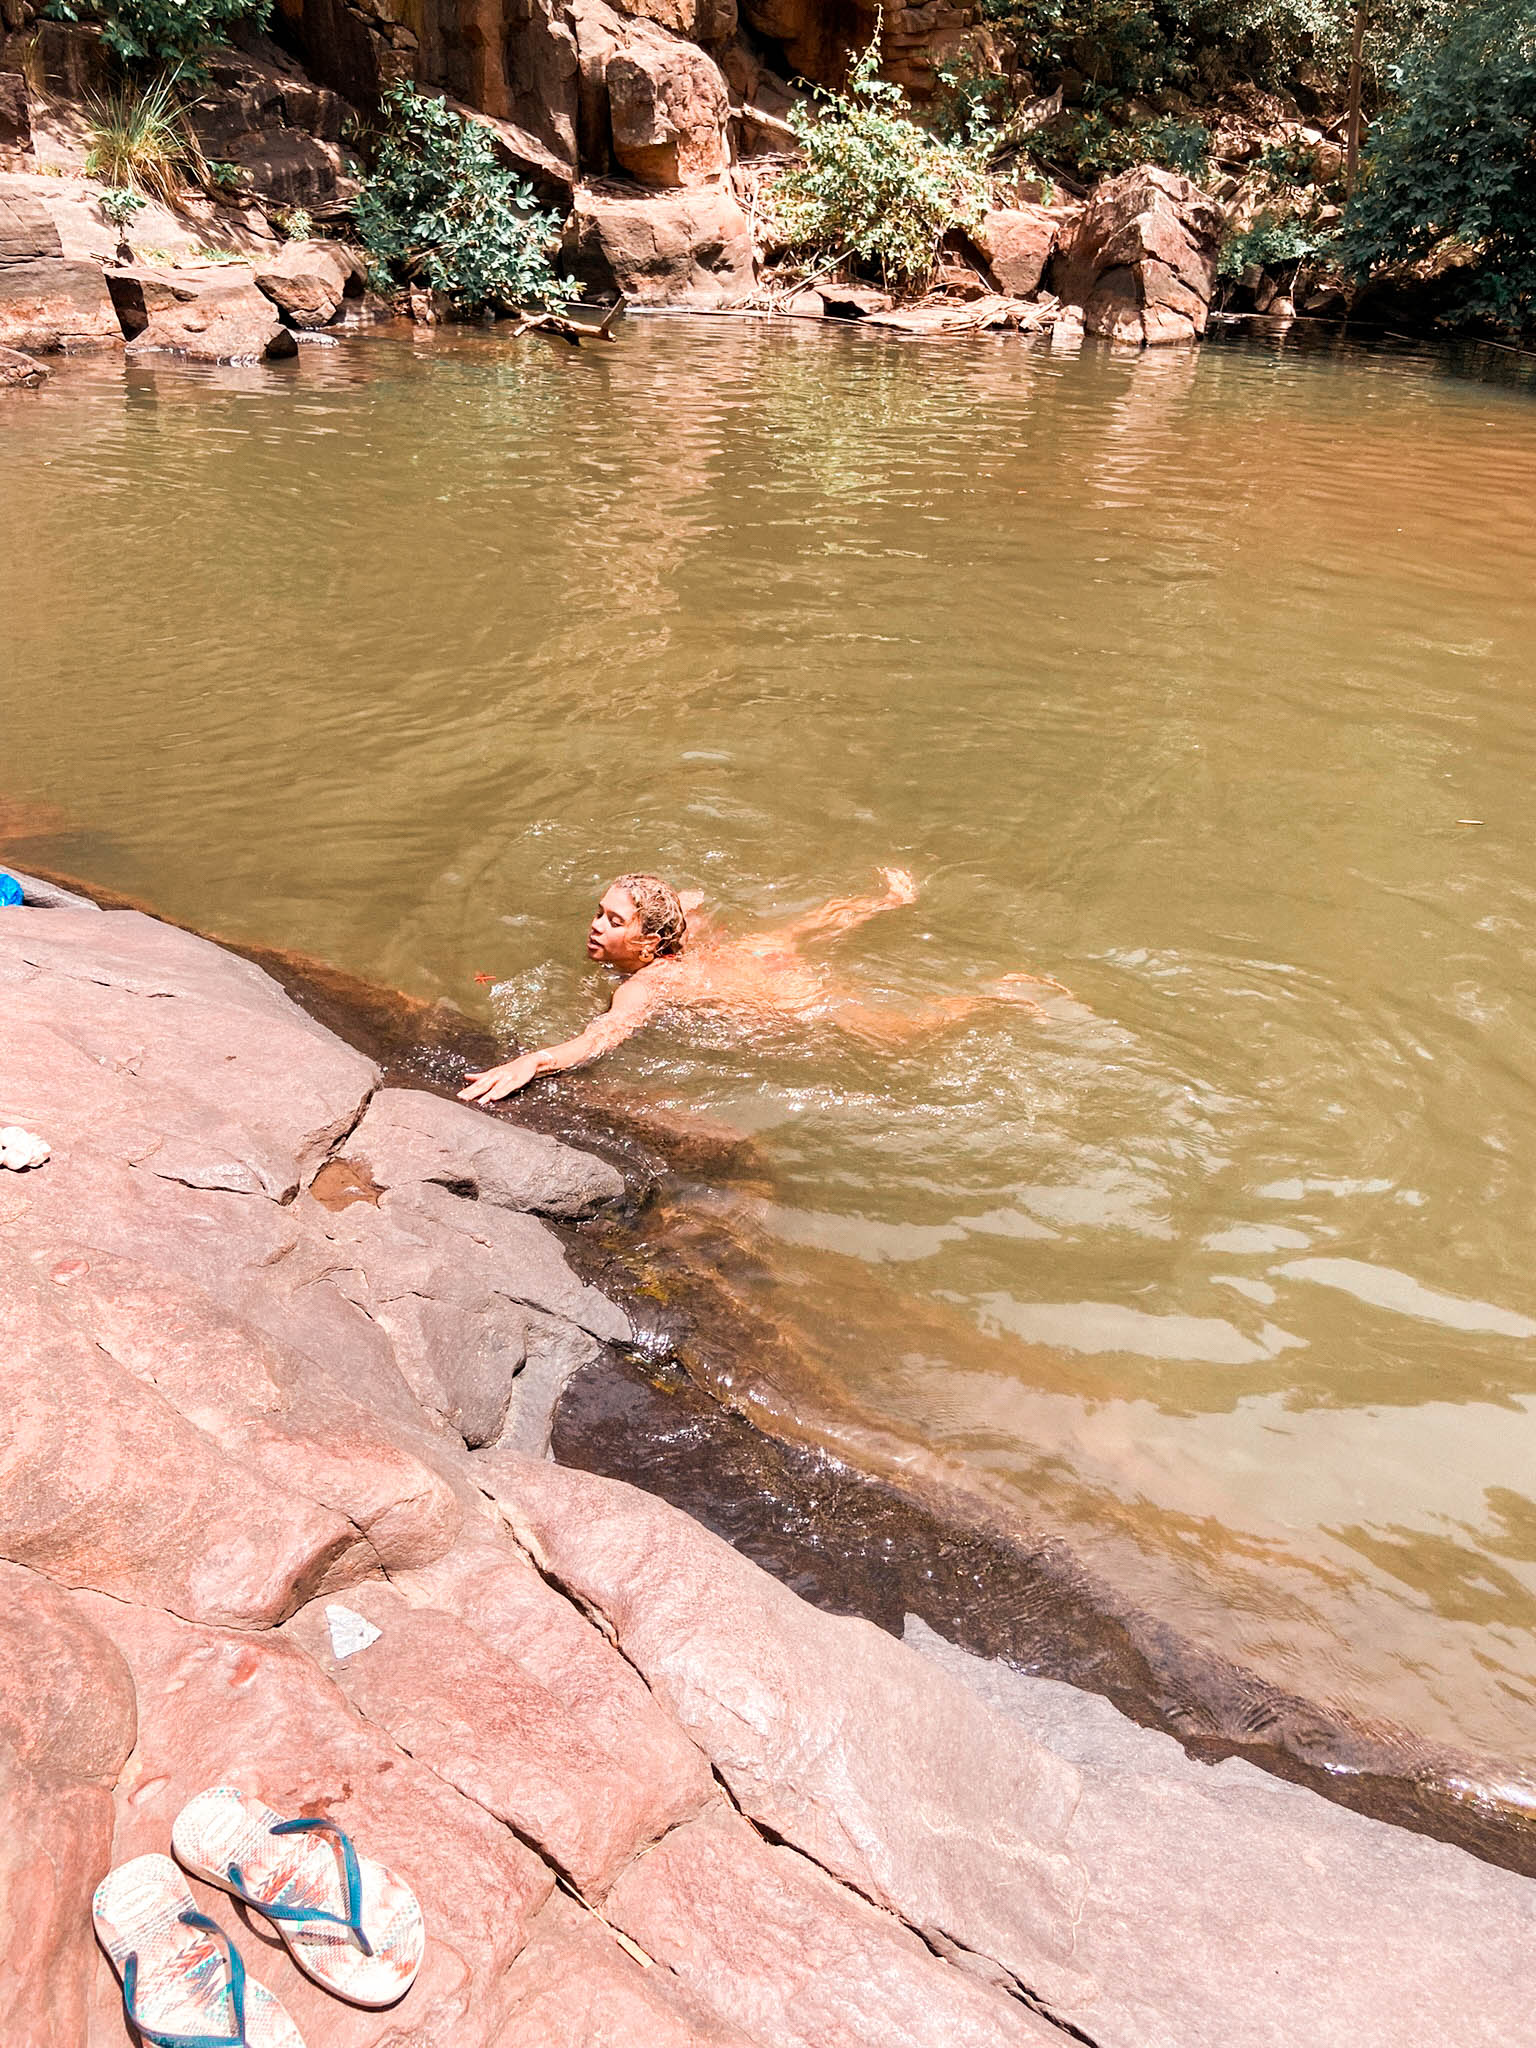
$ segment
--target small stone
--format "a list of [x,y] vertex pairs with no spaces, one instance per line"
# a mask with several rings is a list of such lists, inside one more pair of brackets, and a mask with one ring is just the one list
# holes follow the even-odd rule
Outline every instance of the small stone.
[[0,387],[37,387],[47,379],[49,373],[46,367],[25,353],[0,346]]

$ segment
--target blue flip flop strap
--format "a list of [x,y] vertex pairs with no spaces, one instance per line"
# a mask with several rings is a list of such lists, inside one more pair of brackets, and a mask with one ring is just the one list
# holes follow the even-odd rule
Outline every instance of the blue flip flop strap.
[[230,2002],[236,2030],[233,2034],[217,2035],[173,2033],[154,2028],[139,2015],[135,2007],[138,1972],[138,1957],[136,1951],[128,1956],[123,1970],[123,1995],[127,2016],[142,2038],[154,2048],[249,2048],[245,2026],[244,1999],[246,1974],[242,1960],[230,1941],[212,1920],[189,1907],[179,1915],[180,1922],[211,1934],[224,1948],[227,1960]]
[[325,1831],[341,1845],[346,1911],[340,1916],[313,1907],[267,1902],[253,1896],[246,1888],[238,1864],[228,1865],[228,1877],[238,1897],[268,1918],[297,1925],[324,1924],[346,1927],[354,1936],[364,1956],[374,1955],[361,1923],[362,1901],[361,1875],[357,1855],[345,1831],[324,1815],[278,1822],[268,1830],[274,1836]]

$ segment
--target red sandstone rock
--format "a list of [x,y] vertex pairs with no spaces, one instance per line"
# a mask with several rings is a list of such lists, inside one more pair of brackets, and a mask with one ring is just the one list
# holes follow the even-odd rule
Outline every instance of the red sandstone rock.
[[275,256],[259,262],[253,279],[258,289],[300,328],[320,327],[336,318],[349,289],[360,288],[363,269],[357,257],[337,243],[312,240],[285,243]]
[[1196,339],[1205,332],[1224,217],[1221,208],[1184,177],[1144,165],[1102,184],[1082,211],[1070,240],[1057,259],[1051,282],[1065,304],[1081,307],[1086,332],[1115,340],[1152,345]]
[[1043,1998],[1083,2001],[1093,1990],[1073,1961],[1073,1929],[1088,1878],[1066,1842],[1080,1787],[1076,1771],[1029,1740],[1013,1741],[960,1685],[914,1671],[893,1640],[866,1622],[818,1613],[675,1509],[613,1481],[551,1469],[500,1451],[484,1454],[475,1468],[518,1526],[528,1530],[557,1580],[602,1614],[653,1691],[709,1754],[742,1809],[831,1871],[913,1924],[998,1960]]
[[[1273,2048],[1273,2044],[1414,2044],[1414,2048],[1458,2048],[1516,2040],[1528,2027],[1530,1945],[1536,1938],[1536,1884],[1424,1838],[1378,1823],[1231,1758],[1213,1766],[1190,1759],[1171,1737],[1128,1722],[1109,1702],[969,1656],[909,1621],[910,1636],[982,1698],[1081,1768],[1084,1788],[1068,1837],[1092,1879],[1077,1930],[1078,1953],[1098,1986],[1091,2005],[1062,2007],[1058,2016],[1098,2044],[1211,2043],[1213,2048]],[[1470,1980],[1456,1959],[1464,1942],[1478,1954]]]
[[[370,1063],[300,1012],[264,973],[203,940],[132,912],[82,913],[22,909],[0,933],[0,980],[6,988],[0,1026],[15,1048],[7,1059],[7,1101],[48,1123],[56,1144],[74,1131],[97,1142],[101,1115],[138,1125],[145,1141],[142,1159],[152,1173],[198,1188],[261,1193],[286,1201],[319,1164],[337,1135],[354,1122],[378,1076]],[[144,997],[174,1005],[175,1031],[146,1032]]]
[[367,1540],[362,1552],[349,1552],[353,1577],[422,1568],[445,1554],[460,1531],[465,1511],[461,1493],[434,1459],[430,1440],[413,1445],[333,1384],[310,1360],[283,1350],[184,1282],[126,1261],[92,1255],[89,1272],[58,1293],[57,1310],[106,1354],[154,1389],[213,1443],[275,1483],[341,1515]]
[[[495,1303],[521,1305],[565,1318],[604,1341],[626,1341],[631,1333],[627,1316],[598,1291],[581,1283],[569,1268],[554,1232],[535,1218],[453,1194],[435,1183],[391,1189],[376,1207],[362,1202],[323,1218],[320,1227],[335,1247],[346,1247],[353,1269],[336,1280],[373,1315],[387,1320],[393,1337],[409,1347],[403,1364],[421,1353],[415,1304],[425,1302],[474,1314]],[[522,1351],[514,1345],[516,1355],[506,1358],[507,1373],[514,1372]],[[417,1379],[418,1399],[427,1392]]]
[[940,1961],[906,1926],[847,1891],[790,1848],[771,1847],[739,1816],[719,1802],[706,1815],[676,1830],[628,1870],[606,1902],[607,1916],[693,1992],[768,2048],[977,2048],[1060,2048],[1061,2035],[1016,1999]]
[[347,1141],[346,1156],[365,1165],[380,1190],[431,1182],[456,1188],[494,1206],[560,1217],[582,1217],[624,1193],[623,1177],[607,1163],[552,1138],[487,1115],[482,1111],[420,1091],[390,1088],[375,1094],[361,1123]]
[[729,192],[716,190],[647,196],[613,187],[579,187],[568,233],[576,274],[601,292],[621,291],[637,305],[673,304],[701,308],[719,307],[745,295],[753,283],[753,251],[748,219]]
[[0,1806],[6,1821],[0,1840],[0,2039],[24,2048],[75,2048],[84,2036],[89,1985],[98,1959],[89,1920],[90,1892],[109,1859],[114,1814],[112,1790],[133,1746],[136,1723],[134,1691],[127,1667],[112,1644],[80,1616],[69,1597],[28,1571],[0,1566]]
[[645,1969],[626,1953],[602,1922],[566,1897],[556,1893],[533,1922],[529,1941],[505,1983],[513,2011],[490,2048],[759,2048],[753,2039],[710,2010],[666,1968]]
[[737,33],[737,0],[615,0],[618,11],[626,16],[644,18],[696,43],[713,46],[727,43]]
[[1040,205],[993,209],[985,214],[977,226],[969,230],[969,237],[986,262],[1000,290],[1011,297],[1030,298],[1040,289],[1048,263],[1055,249],[1062,216]]
[[297,348],[290,330],[282,325],[270,299],[252,285],[210,285],[189,299],[178,301],[157,311],[146,325],[126,346],[130,355],[171,353],[194,361],[240,363],[294,354]]
[[264,1481],[253,1468],[225,1456],[161,1396],[68,1327],[45,1295],[90,1262],[63,1258],[40,1270],[0,1273],[0,1328],[27,1372],[12,1409],[13,1425],[0,1448],[0,1554],[68,1586],[82,1586],[168,1608],[189,1617],[256,1627],[276,1623],[359,1544],[358,1531],[344,1518]]
[[607,63],[606,75],[614,154],[621,167],[644,185],[667,187],[701,186],[715,182],[730,164],[726,127],[729,117],[729,94],[717,65],[695,45],[649,23],[631,23],[621,45]]
[[500,1657],[510,1661],[557,1700],[595,1744],[629,1764],[679,1814],[700,1809],[714,1788],[707,1759],[605,1635],[536,1572],[526,1557],[482,1527],[433,1564],[395,1578],[395,1587],[409,1603],[423,1602],[458,1617]]
[[827,314],[837,318],[860,319],[892,310],[894,302],[890,294],[876,288],[827,280],[818,283],[816,289]]
[[0,193],[0,345],[13,349],[69,352],[122,345],[122,332],[98,264],[65,260],[57,228],[41,202],[25,192]]
[[371,1724],[388,1732],[401,1747],[534,1845],[590,1899],[598,1900],[631,1857],[669,1827],[697,1810],[710,1788],[694,1774],[677,1784],[657,1763],[654,1748],[623,1742],[611,1751],[558,1698],[467,1623],[437,1607],[410,1605],[389,1586],[355,1587],[345,1603],[380,1631],[377,1640],[343,1658],[333,1655],[323,1603],[312,1604],[286,1629]]

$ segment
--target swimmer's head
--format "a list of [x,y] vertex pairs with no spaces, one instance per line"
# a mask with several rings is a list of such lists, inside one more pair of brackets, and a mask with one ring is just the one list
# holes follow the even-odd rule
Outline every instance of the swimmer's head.
[[631,873],[618,877],[604,893],[588,933],[587,956],[626,973],[634,973],[659,958],[681,953],[686,939],[687,920],[676,891],[655,875]]

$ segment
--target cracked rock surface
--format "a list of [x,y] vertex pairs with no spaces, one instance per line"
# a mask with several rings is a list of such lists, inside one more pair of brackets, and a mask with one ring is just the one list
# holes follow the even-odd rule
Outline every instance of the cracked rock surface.
[[564,1376],[629,1334],[623,1312],[571,1272],[556,1226],[624,1193],[616,1172],[573,1148],[429,1095],[394,1088],[246,962],[140,914],[69,906],[0,912],[0,1115],[48,1134],[51,1161],[0,1186],[0,1789],[0,2042],[20,2048],[118,2048],[129,2039],[116,1978],[90,1935],[89,1894],[111,1863],[166,1846],[180,1805],[220,1781],[250,1788],[286,1814],[326,1812],[415,1886],[429,1930],[421,1975],[395,2010],[350,2009],[299,1975],[269,1930],[196,1881],[192,1889],[316,2048],[1021,2048],[1085,2039],[1099,2048],[1453,2048],[1521,2039],[1536,1885],[1228,1764],[1211,1771],[1092,1700],[814,1610],[679,1512],[627,1486],[546,1462],[546,1417]]

